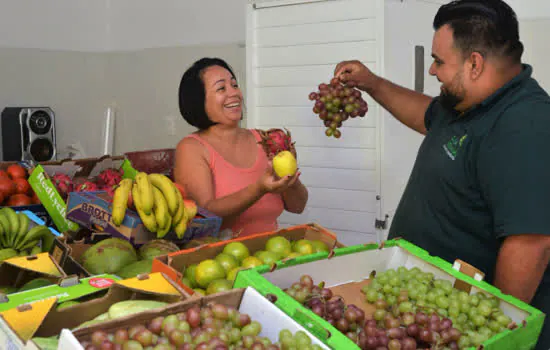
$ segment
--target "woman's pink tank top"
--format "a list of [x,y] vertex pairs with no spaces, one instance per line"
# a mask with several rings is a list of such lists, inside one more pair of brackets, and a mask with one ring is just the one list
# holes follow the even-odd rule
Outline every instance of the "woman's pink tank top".
[[[197,134],[191,134],[187,136],[196,139],[208,149],[209,155],[209,164],[212,174],[215,193],[215,198],[223,197],[238,191],[256,182],[264,173],[268,163],[268,159],[261,145],[257,145],[257,155],[255,164],[249,168],[240,168],[233,165],[227,161],[207,142]],[[239,235],[239,237],[276,230],[278,227],[277,220],[284,209],[284,203],[280,194],[267,193],[238,217],[234,224],[230,228],[222,224],[222,229],[229,228],[232,230],[234,235]],[[261,140],[260,136],[257,131],[250,129],[257,141]]]

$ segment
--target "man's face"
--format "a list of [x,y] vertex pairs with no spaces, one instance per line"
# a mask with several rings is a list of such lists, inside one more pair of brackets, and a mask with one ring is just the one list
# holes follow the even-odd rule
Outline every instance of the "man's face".
[[451,109],[462,110],[461,105],[466,96],[466,91],[464,79],[464,60],[459,50],[454,47],[454,42],[452,29],[447,25],[445,25],[435,32],[432,45],[432,56],[434,59],[429,71],[430,75],[436,76],[441,85],[440,102],[446,108]]

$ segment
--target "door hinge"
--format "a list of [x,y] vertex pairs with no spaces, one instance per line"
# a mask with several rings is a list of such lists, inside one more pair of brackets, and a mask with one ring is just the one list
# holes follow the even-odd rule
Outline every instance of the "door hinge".
[[375,228],[378,229],[386,229],[387,227],[387,221],[389,216],[387,213],[384,220],[376,219],[375,220]]

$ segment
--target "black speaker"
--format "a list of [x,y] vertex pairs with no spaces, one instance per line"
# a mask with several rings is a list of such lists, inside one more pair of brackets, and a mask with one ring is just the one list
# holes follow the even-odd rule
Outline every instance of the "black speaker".
[[30,160],[38,162],[56,160],[55,116],[53,110],[48,107],[7,107],[2,111],[1,118],[2,152],[3,161],[13,161]]

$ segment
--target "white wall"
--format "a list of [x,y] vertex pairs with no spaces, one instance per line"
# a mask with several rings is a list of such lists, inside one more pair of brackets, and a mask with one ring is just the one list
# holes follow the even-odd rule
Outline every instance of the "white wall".
[[106,9],[107,0],[3,0],[0,4],[0,47],[33,48],[56,50],[85,51],[102,51],[106,49],[108,23]]
[[505,0],[514,10],[519,18],[523,19],[550,18],[550,1],[546,0]]
[[107,48],[112,51],[148,48],[195,45],[209,45],[214,44],[240,42],[245,43],[245,0],[108,0],[108,8],[110,32]]

